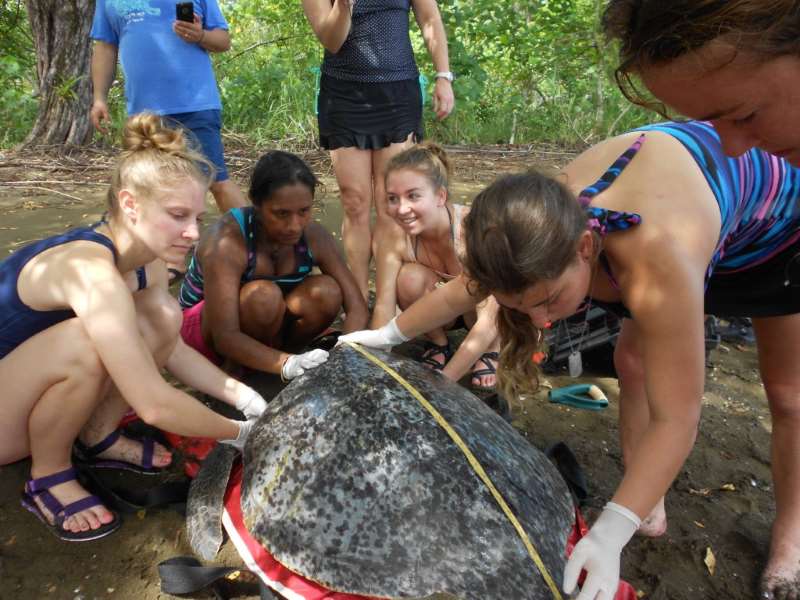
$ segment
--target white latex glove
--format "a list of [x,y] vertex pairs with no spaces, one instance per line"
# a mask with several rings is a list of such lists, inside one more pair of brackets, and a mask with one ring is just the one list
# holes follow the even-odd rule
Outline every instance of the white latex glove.
[[259,417],[266,409],[267,403],[260,394],[248,386],[242,384],[239,389],[241,390],[235,402],[235,406],[239,411],[243,412],[246,417],[251,418]]
[[401,332],[396,323],[396,316],[387,324],[379,329],[358,331],[345,335],[339,337],[338,343],[346,342],[357,343],[369,347],[385,350],[389,350],[394,346],[403,343],[410,338]]
[[281,372],[281,377],[285,380],[290,380],[301,375],[307,370],[319,366],[328,360],[328,352],[321,349],[316,349],[305,353],[290,355],[284,363]]
[[586,569],[587,575],[579,594],[574,600],[612,600],[615,596],[619,581],[621,551],[642,523],[637,515],[624,506],[609,501],[605,506],[603,511],[586,536],[580,540],[573,550],[564,570],[563,591],[571,595],[575,589],[582,569]]
[[241,452],[253,426],[255,425],[256,419],[250,419],[246,421],[242,421],[232,420],[239,426],[239,431],[237,437],[233,439],[226,439],[218,440],[222,443],[228,444],[236,448]]

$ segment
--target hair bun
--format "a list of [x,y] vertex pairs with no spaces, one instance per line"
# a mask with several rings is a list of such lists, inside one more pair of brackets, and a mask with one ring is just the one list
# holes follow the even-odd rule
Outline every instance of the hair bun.
[[438,159],[441,163],[449,180],[452,176],[452,166],[449,158],[446,152],[442,146],[435,142],[429,141],[424,141],[418,146],[425,150]]
[[154,150],[170,153],[184,152],[188,149],[183,129],[169,127],[160,116],[153,113],[144,112],[127,119],[123,134],[123,149],[130,152]]

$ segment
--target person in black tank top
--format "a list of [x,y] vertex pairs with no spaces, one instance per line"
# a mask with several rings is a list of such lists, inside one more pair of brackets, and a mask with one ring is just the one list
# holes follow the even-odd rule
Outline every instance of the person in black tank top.
[[436,0],[303,0],[303,6],[314,33],[325,48],[317,99],[320,145],[330,151],[344,209],[342,233],[346,257],[363,296],[367,299],[369,266],[374,236],[370,228],[370,215],[373,204],[377,213],[376,229],[394,226],[385,213],[384,167],[389,158],[409,145],[422,139],[422,87],[409,36],[409,11],[413,8],[436,71],[433,98],[437,118],[444,118],[452,111],[454,103],[446,37]]
[[[249,196],[254,206],[230,211],[205,232],[195,252],[181,290],[181,303],[185,308],[182,335],[187,343],[213,360],[227,359],[248,368],[281,375],[285,379],[291,379],[326,360],[327,352],[318,349],[300,354],[296,353],[329,327],[343,307],[346,315],[342,328],[348,332],[364,327],[368,317],[366,304],[330,233],[312,219],[312,207],[317,180],[307,165],[297,155],[273,150],[261,157],[252,172]],[[318,267],[321,274],[311,274],[312,267]]]
[[241,409],[249,419],[258,417],[267,404],[254,390],[236,381],[184,345],[179,337],[180,309],[167,290],[166,261],[181,261],[198,236],[198,220],[204,212],[209,176],[200,169],[206,159],[187,148],[181,131],[171,130],[154,114],[141,114],[131,118],[125,126],[125,147],[112,176],[107,220],[26,246],[0,263],[0,378],[5,392],[0,407],[0,466],[31,456],[31,479],[25,484],[21,503],[62,541],[88,541],[106,536],[120,527],[120,518],[79,485],[73,459],[87,468],[118,468],[145,474],[156,474],[171,462],[171,453],[151,439],[135,440],[120,433],[119,422],[131,408],[148,424],[183,435],[214,438],[241,448],[253,422],[226,419],[166,381],[159,370],[165,367],[183,383]]

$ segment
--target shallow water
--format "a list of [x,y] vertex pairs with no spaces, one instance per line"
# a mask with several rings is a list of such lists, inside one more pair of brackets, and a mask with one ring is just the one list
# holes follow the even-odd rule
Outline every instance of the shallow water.
[[[40,191],[33,193],[28,189],[0,188],[0,259],[29,242],[59,233],[69,228],[93,223],[100,219],[106,208],[106,187],[102,185],[83,185],[79,186],[60,186],[52,189],[74,196],[74,200],[57,194]],[[342,209],[335,181],[323,178],[317,197],[314,218],[332,232],[341,250],[341,233]],[[451,196],[456,203],[470,203],[483,186],[475,184],[461,184],[452,186]],[[211,194],[207,198],[208,215],[205,221],[205,227],[215,220],[219,214]]]

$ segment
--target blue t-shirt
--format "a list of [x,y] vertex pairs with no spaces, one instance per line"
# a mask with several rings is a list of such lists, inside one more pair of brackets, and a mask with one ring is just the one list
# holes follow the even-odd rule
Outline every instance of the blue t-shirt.
[[[172,28],[176,15],[175,0],[97,0],[91,35],[93,39],[117,46],[119,58],[125,75],[125,90],[128,114],[135,114],[146,110],[161,114],[173,114],[222,108],[211,61],[207,51],[196,43],[187,43],[177,36]],[[194,12],[201,18],[204,29],[229,29],[216,0],[194,0]]]

